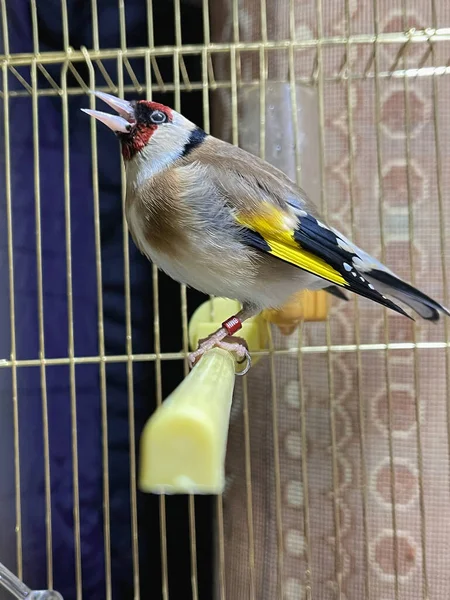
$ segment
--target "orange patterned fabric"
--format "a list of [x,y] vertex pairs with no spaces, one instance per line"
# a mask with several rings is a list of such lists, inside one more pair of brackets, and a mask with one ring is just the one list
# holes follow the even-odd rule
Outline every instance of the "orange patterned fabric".
[[[346,302],[333,299],[329,335],[331,345],[372,344],[421,342],[421,348],[370,349],[312,353],[275,357],[272,382],[269,359],[258,363],[248,377],[252,498],[246,480],[242,381],[237,387],[227,462],[229,482],[224,500],[226,598],[247,599],[252,586],[257,600],[287,599],[442,599],[450,597],[450,500],[448,414],[449,391],[447,349],[426,347],[426,343],[445,343],[445,324],[413,323],[364,300]],[[329,221],[369,251],[383,258],[393,270],[437,299],[448,302],[450,290],[444,287],[443,274],[450,257],[450,171],[447,167],[450,160],[450,75],[433,78],[432,72],[405,80],[399,69],[446,65],[450,54],[450,43],[440,42],[432,54],[427,43],[410,44],[404,64],[401,44],[380,44],[378,54],[379,79],[374,81],[373,44],[353,44],[349,54],[350,85],[345,77],[345,43],[322,46],[324,76],[324,199]],[[287,49],[268,53],[266,157],[295,178],[295,165],[292,161],[292,121],[288,94],[281,107],[274,82],[289,80]],[[450,2],[437,0],[435,24],[430,1],[408,1],[405,19],[402,0],[378,0],[378,31],[387,32],[450,26]],[[238,80],[249,85],[238,87],[239,145],[259,153],[259,87],[249,83],[260,75],[259,53],[241,53]],[[323,37],[374,33],[373,0],[349,0],[350,24],[346,20],[345,0],[323,0]],[[239,0],[239,40],[261,40],[260,0]],[[268,40],[289,38],[289,0],[267,0]],[[296,0],[294,32],[299,40],[318,36],[316,0]],[[274,337],[275,348],[327,345],[326,324],[305,324],[302,336]],[[232,140],[230,95],[225,91],[213,94],[214,134]],[[215,25],[215,41],[233,41],[232,1],[211,2],[212,15],[221,14]],[[316,47],[295,52],[296,76],[311,76],[318,64]],[[216,79],[229,80],[230,64],[224,55],[216,64]],[[277,418],[278,452],[274,449],[274,410]],[[308,169],[302,169],[302,183],[308,191]],[[252,543],[255,551],[255,568],[251,568]],[[399,76],[385,76],[393,67]]]

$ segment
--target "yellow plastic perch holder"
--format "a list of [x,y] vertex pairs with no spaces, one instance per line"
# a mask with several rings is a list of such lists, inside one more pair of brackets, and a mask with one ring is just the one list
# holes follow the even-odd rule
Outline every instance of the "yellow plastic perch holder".
[[[205,354],[183,381],[157,409],[146,423],[141,437],[139,486],[142,491],[161,494],[221,494],[225,485],[225,458],[231,406],[237,365],[233,354],[218,348],[214,348]],[[192,348],[197,347],[198,340],[206,337],[221,326],[222,322],[240,309],[239,302],[216,298],[201,305],[193,315],[189,325],[189,340]],[[245,323],[238,335],[246,340],[250,352],[266,348],[267,326],[259,316]]]
[[322,290],[316,291],[304,290],[294,294],[280,309],[267,309],[263,311],[262,318],[277,326],[283,335],[288,335],[292,334],[301,322],[310,321],[326,321],[329,308],[329,294]]

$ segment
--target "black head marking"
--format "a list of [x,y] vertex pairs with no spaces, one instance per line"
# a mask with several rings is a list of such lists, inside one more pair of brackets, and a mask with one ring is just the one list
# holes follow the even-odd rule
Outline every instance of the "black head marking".
[[195,127],[191,132],[187,141],[184,146],[181,156],[184,157],[186,156],[196,148],[201,145],[207,136],[207,134],[199,127]]

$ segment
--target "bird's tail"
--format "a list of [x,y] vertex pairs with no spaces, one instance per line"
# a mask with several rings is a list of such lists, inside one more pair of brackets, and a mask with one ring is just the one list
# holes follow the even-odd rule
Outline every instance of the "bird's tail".
[[450,316],[450,311],[446,308],[419,290],[388,272],[377,269],[373,269],[364,273],[368,281],[374,285],[381,293],[391,296],[407,305],[423,318],[427,320],[434,321],[438,321],[441,313]]
[[345,301],[349,301],[346,295],[343,290],[339,286],[331,285],[326,287],[325,286],[324,290],[335,297]]

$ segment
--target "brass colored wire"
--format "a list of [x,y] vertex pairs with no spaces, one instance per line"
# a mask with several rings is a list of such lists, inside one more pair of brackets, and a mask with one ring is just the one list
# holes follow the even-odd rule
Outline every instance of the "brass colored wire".
[[[423,461],[421,415],[419,368],[419,357],[417,347],[413,351],[413,370],[415,410],[415,418],[417,454],[418,486],[419,490],[421,552],[422,582],[423,580],[422,594],[423,600],[427,600],[429,596],[429,589],[427,563],[426,524],[426,518],[423,476]],[[409,250],[411,270],[411,283],[415,286],[415,263],[413,237],[414,239],[414,217],[413,196],[411,178],[411,141],[410,120],[409,81],[406,77],[403,82],[405,108],[404,117],[405,139],[406,172],[407,194],[408,208]],[[403,26],[407,28],[407,3],[402,0],[402,14]],[[412,324],[413,334],[413,342],[417,342],[417,324],[414,320]],[[406,69],[406,51],[402,60]]]
[[[219,596],[220,600],[226,600],[226,583],[225,560],[225,542],[224,521],[223,494],[217,495],[216,508],[217,535],[218,551],[219,556],[217,577],[219,584]],[[210,133],[210,107],[208,77],[208,57],[206,51],[202,55],[201,67],[202,77],[202,94],[203,116],[203,127],[206,133]],[[209,27],[208,0],[204,0],[203,5],[204,31],[205,39],[210,37]],[[214,305],[212,301],[210,302],[211,310],[211,320],[214,321],[213,309]]]
[[69,28],[68,17],[67,0],[61,0],[61,10],[62,22],[63,44],[64,50],[66,54],[69,52]]
[[[154,313],[154,345],[156,354],[155,369],[156,397],[157,406],[161,405],[163,400],[162,393],[162,366],[160,354],[161,340],[160,315],[159,312],[159,285],[158,268],[153,264],[152,269],[153,295]],[[167,546],[167,532],[166,501],[164,495],[160,495],[159,502],[160,543],[161,557],[162,593],[163,600],[168,600],[169,596],[168,575]]]
[[33,51],[35,56],[39,54],[39,43],[38,26],[37,9],[36,0],[30,0],[30,8],[32,25]]
[[[267,4],[266,0],[260,0],[260,11],[261,15],[260,16],[261,36],[261,40],[265,45],[268,39],[267,16]],[[260,51],[265,52],[264,48]]]
[[75,366],[74,357],[74,332],[73,309],[72,263],[71,242],[71,218],[70,169],[69,124],[67,85],[67,73],[70,65],[67,61],[63,66],[61,77],[62,81],[62,121],[64,165],[64,197],[65,219],[66,255],[67,299],[68,329],[68,347],[70,390],[70,401],[72,436],[73,486],[73,499],[75,563],[76,585],[76,600],[82,600],[82,575],[81,552],[80,519],[79,484],[78,439]]
[[[386,348],[384,355],[384,360],[388,414],[388,445],[390,473],[391,514],[393,533],[393,552],[394,586],[395,600],[399,600],[399,576],[398,553],[397,515],[396,504],[396,484],[394,456],[392,410],[391,380],[389,342],[390,334],[388,316],[388,311],[384,307],[383,311],[384,333]],[[375,76],[374,80],[375,96],[375,123],[378,189],[379,226],[381,246],[381,260],[384,261],[386,256],[386,250],[384,226],[384,216],[383,173],[382,169],[383,165],[381,122],[381,111],[379,78],[377,76],[379,65],[379,44],[375,42],[374,51],[374,70]],[[372,10],[375,34],[379,34],[379,21],[378,0],[373,0]]]
[[[336,421],[334,401],[335,397],[334,372],[331,352],[327,354],[328,379],[328,391],[330,411],[330,425],[333,492],[333,513],[335,534],[334,538],[336,598],[341,600],[342,592],[342,573],[343,569],[342,560],[340,516],[340,501],[339,478],[337,455]],[[325,177],[325,166],[324,162],[325,136],[324,91],[323,68],[323,59],[322,46],[317,47],[317,80],[319,123],[319,134],[321,189],[320,195],[322,211],[326,220],[328,212],[328,205],[324,187]],[[323,9],[321,0],[316,0],[316,10],[317,30],[320,38],[323,34]],[[328,314],[326,324],[326,346],[331,347],[331,332],[330,319]]]
[[[110,519],[110,495],[109,472],[108,429],[107,393],[106,384],[106,365],[104,360],[105,352],[102,269],[100,215],[100,199],[98,175],[97,128],[96,119],[91,119],[92,178],[93,194],[96,273],[97,289],[98,333],[98,343],[100,360],[99,365],[100,393],[102,437],[103,505],[103,517],[105,564],[105,588],[106,600],[111,600],[112,596],[111,567],[111,542]],[[90,89],[96,89],[95,70],[87,54],[86,61],[89,71]],[[95,109],[95,97],[90,95],[90,108]],[[94,39],[98,33],[94,32]]]
[[270,327],[267,325],[269,344],[269,351],[271,396],[273,451],[275,494],[275,512],[276,524],[277,546],[277,575],[276,579],[277,585],[277,599],[282,600],[285,598],[284,591],[285,584],[284,577],[284,538],[283,525],[282,502],[281,479],[280,459],[278,407],[275,361],[273,341]]
[[6,0],[0,0],[1,13],[2,17],[2,35],[4,50],[4,59],[8,60],[10,55],[9,46],[8,23],[6,3]]
[[[259,86],[260,132],[260,156],[266,156],[266,92],[268,56],[281,50],[287,52],[293,128],[298,131],[296,86],[302,83],[318,87],[321,158],[323,154],[325,124],[324,85],[332,81],[346,86],[351,222],[355,234],[354,190],[355,158],[352,94],[356,81],[373,80],[375,103],[377,169],[379,188],[379,213],[382,259],[385,255],[380,88],[382,79],[402,79],[405,93],[405,145],[410,233],[414,228],[410,166],[411,155],[408,90],[411,78],[432,78],[434,127],[441,249],[446,248],[445,214],[439,127],[438,77],[450,76],[450,64],[438,64],[436,47],[450,42],[450,28],[437,28],[435,1],[431,0],[433,29],[387,33],[380,33],[378,0],[373,0],[374,34],[352,34],[350,30],[350,0],[345,0],[346,31],[344,36],[323,36],[323,8],[321,0],[316,3],[318,34],[311,39],[296,39],[294,12],[295,0],[290,0],[290,40],[268,40],[266,0],[260,0],[261,41],[241,43],[239,28],[239,0],[231,0],[232,20],[232,43],[211,43],[209,0],[202,0],[204,44],[183,44],[180,0],[174,0],[175,22],[175,44],[155,48],[152,0],[146,0],[148,46],[134,48],[127,45],[125,0],[118,0],[121,48],[100,48],[97,0],[91,0],[93,48],[71,49],[67,2],[61,0],[64,50],[40,53],[36,0],[30,0],[33,52],[10,55],[6,0],[0,0],[4,53],[0,58],[4,88],[0,92],[4,104],[7,226],[11,341],[11,355],[0,360],[0,368],[12,369],[17,572],[22,577],[22,542],[18,395],[17,382],[18,368],[39,367],[42,398],[46,516],[47,581],[50,587],[53,581],[51,496],[46,369],[64,365],[69,366],[72,437],[76,587],[77,600],[81,600],[82,578],[79,502],[76,391],[76,365],[93,364],[99,365],[102,435],[103,485],[106,600],[112,598],[106,363],[125,363],[127,371],[130,449],[130,493],[134,599],[140,600],[134,411],[133,362],[155,362],[155,389],[157,405],[162,403],[162,361],[182,360],[187,374],[188,328],[186,287],[181,285],[182,351],[162,354],[157,267],[153,266],[154,352],[133,355],[128,229],[123,221],[126,327],[126,354],[105,356],[96,122],[91,121],[91,134],[98,315],[99,356],[74,356],[70,203],[69,97],[87,93],[87,86],[78,69],[80,63],[88,66],[89,87],[122,95],[133,91],[150,97],[156,92],[175,92],[174,109],[181,109],[181,92],[199,91],[202,95],[205,131],[209,131],[210,111],[209,91],[223,89],[231,92],[232,142],[239,144],[238,93],[247,86]],[[413,353],[416,411],[423,592],[423,599],[429,596],[421,429],[420,424],[419,351],[439,349],[446,353],[448,413],[448,451],[450,457],[450,325],[444,320],[445,342],[419,342],[415,326],[412,342],[390,343],[388,313],[384,311],[384,343],[362,345],[358,305],[356,299],[355,344],[332,344],[330,322],[326,323],[326,345],[306,346],[300,329],[297,347],[265,351],[254,353],[269,358],[273,418],[277,543],[277,597],[283,598],[284,556],[275,369],[276,357],[297,357],[302,444],[301,467],[305,548],[305,591],[307,600],[313,599],[313,584],[308,477],[306,398],[303,386],[303,354],[325,354],[328,365],[333,484],[333,512],[335,532],[335,572],[336,598],[341,598],[343,564],[339,496],[338,463],[333,356],[353,352],[357,362],[357,380],[364,557],[364,599],[371,600],[370,551],[367,480],[366,413],[362,375],[362,353],[384,352],[388,414],[391,508],[394,550],[393,556],[395,600],[400,599],[395,471],[390,358],[395,351],[409,350]],[[64,180],[69,352],[66,357],[47,359],[45,353],[39,155],[39,98],[61,96],[65,171]],[[19,360],[16,355],[12,197],[9,110],[11,98],[31,97],[33,121],[34,173],[39,333],[39,358]],[[256,574],[248,378],[242,378],[248,536],[249,598],[256,599]],[[218,495],[216,507],[219,599],[226,599],[226,565],[223,498]],[[194,496],[189,496],[189,516],[192,598],[198,600],[196,529]],[[159,496],[163,599],[169,599],[165,496]],[[298,77],[295,72],[296,51],[310,48],[316,50],[316,68],[312,76]],[[259,78],[242,82],[240,60],[247,51],[259,54]],[[324,74],[323,53],[326,48],[341,49],[345,55],[339,73]],[[216,80],[212,58],[220,54],[230,56],[230,80]],[[351,48],[371,46],[371,58],[365,67],[351,65]],[[407,68],[405,56],[413,44],[426,44],[423,56],[415,68]],[[387,70],[380,71],[379,48],[400,46],[393,62]],[[187,55],[201,58],[201,79],[192,80],[184,62]],[[173,82],[164,80],[156,59],[172,57],[174,69]],[[130,61],[135,58],[145,60],[145,83],[135,74]],[[117,83],[112,80],[104,66],[105,59],[117,61]],[[445,255],[442,251],[442,276],[445,298],[448,303],[448,279]],[[299,144],[295,137],[296,178],[300,185],[302,177]],[[59,85],[47,70],[46,65],[62,65],[62,77]],[[9,74],[18,81],[23,89],[9,91]],[[71,88],[66,84],[69,70],[75,80]],[[326,210],[326,194],[322,188],[321,198]],[[89,97],[90,108],[95,108],[95,98]],[[414,260],[411,242],[410,253],[413,274]],[[30,70],[31,82],[27,81],[26,66]],[[325,171],[322,158],[321,171],[323,182]],[[122,185],[124,202],[124,172],[122,168]],[[130,80],[124,84],[124,72]]]
[[[156,401],[157,407],[161,405],[163,400],[162,381],[161,338],[159,299],[159,271],[154,263],[152,269],[153,305],[153,319],[155,362],[155,383]],[[160,537],[162,596],[163,600],[169,600],[168,567],[167,532],[166,501],[165,495],[159,495],[159,515]],[[152,73],[150,52],[146,53],[145,66],[146,98],[152,99]],[[149,43],[153,38],[153,26],[152,1],[148,0],[147,9]]]
[[[308,456],[306,411],[306,400],[304,386],[303,355],[300,350],[303,346],[303,323],[298,327],[298,348],[297,363],[299,392],[301,443],[302,447],[301,454],[301,478],[303,489],[303,516],[305,547],[305,588],[306,600],[311,600],[313,592],[312,575],[312,555],[309,504],[309,486],[307,462]],[[294,133],[294,146],[296,177],[297,184],[302,187],[302,172],[300,154],[300,147],[298,137],[299,126],[297,106],[297,83],[295,75],[294,49],[290,46],[288,60],[288,70],[290,86],[291,110],[292,125]],[[295,40],[294,0],[290,1],[290,31],[291,39]]]
[[[439,215],[439,233],[440,237],[442,278],[444,298],[444,305],[449,306],[449,293],[446,255],[445,250],[447,247],[447,236],[444,218],[445,218],[444,199],[442,176],[441,142],[439,122],[440,117],[439,102],[439,89],[437,76],[432,76],[432,85],[433,121],[436,164],[436,173],[437,195]],[[447,418],[447,435],[449,462],[450,466],[450,344],[448,344],[446,350],[446,378]],[[437,22],[437,16],[435,0],[431,0],[432,23],[435,28]],[[450,329],[448,319],[444,319],[444,324],[445,338],[446,342],[450,342]],[[431,43],[431,52],[434,63],[435,57],[435,45]]]
[[[47,358],[43,361],[46,366],[68,365],[72,359],[75,364],[95,364],[102,360],[106,363],[125,363],[130,360],[132,362],[154,362],[157,358],[156,353],[142,353],[130,355],[108,355],[103,358],[99,356],[83,356],[70,358]],[[399,342],[364,344],[360,344],[359,348],[362,352],[411,350],[416,347],[422,350],[450,349],[450,342],[437,342]],[[274,349],[273,354],[277,356],[295,355],[299,352],[306,354],[320,354],[350,352],[356,352],[359,347],[355,344],[335,344],[330,346],[324,345],[296,347],[281,349]],[[9,359],[0,359],[0,368],[22,367],[40,367],[41,359],[17,359],[13,361]],[[167,352],[159,355],[162,360],[179,360],[185,358],[185,352]],[[270,352],[266,350],[253,352],[255,357],[265,357],[270,356]]]
[[100,47],[99,40],[99,30],[98,11],[97,0],[91,0],[92,29],[93,47],[94,51],[99,51]]
[[39,353],[41,361],[40,370],[40,379],[42,402],[43,444],[45,499],[46,550],[47,576],[47,584],[51,590],[53,584],[52,524],[51,489],[50,456],[47,384],[46,380],[45,353],[44,318],[43,281],[42,242],[41,211],[40,180],[39,141],[39,123],[38,100],[36,93],[37,85],[37,67],[35,62],[32,67],[32,85],[33,149],[36,234],[37,280],[37,296],[39,324]]
[[[364,387],[362,376],[363,372],[361,351],[360,306],[358,298],[355,294],[355,326],[356,358],[357,368],[356,377],[357,381],[356,392],[358,399],[358,415],[361,473],[361,496],[363,531],[364,588],[364,600],[371,600],[370,569],[370,548],[368,511],[368,478],[367,471],[365,417],[366,417]],[[348,75],[352,72],[351,55],[351,46],[347,42],[345,55],[346,71],[346,98],[347,104],[349,168],[348,173],[352,238],[356,239],[355,195],[354,188],[355,176],[355,169],[354,160],[355,156],[354,139],[354,126],[352,100],[353,82]],[[345,0],[346,35],[349,37],[351,20],[349,0]]]
[[[278,419],[278,409],[276,385],[276,377],[275,360],[273,351],[274,349],[271,335],[269,335],[270,341],[269,350],[270,356],[271,390],[273,443],[274,463],[275,488],[276,510],[277,536],[277,563],[278,567],[277,580],[277,584],[278,598],[284,598],[284,554],[282,508],[281,480],[279,440]],[[267,77],[266,57],[263,47],[259,53],[260,71],[260,152],[261,158],[265,158],[266,88],[265,84]],[[263,24],[267,23],[263,17]],[[263,31],[263,36],[267,33]]]
[[[239,27],[239,0],[231,0],[232,4],[232,36],[234,44],[239,45],[240,38]],[[239,53],[236,46],[234,56],[236,79],[238,82],[241,78],[241,65]],[[231,55],[230,60],[231,62]]]
[[[126,191],[124,166],[122,161],[121,165],[122,199],[123,215],[122,219],[123,233],[125,300],[127,368],[127,381],[129,428],[130,468],[130,493],[132,549],[134,595],[135,600],[140,600],[139,575],[138,517],[137,512],[137,489],[136,440],[134,418],[134,380],[133,367],[131,299],[130,268],[129,243],[128,228],[125,217],[125,201]],[[119,96],[123,98],[123,63],[121,59],[122,55],[119,55],[117,66]],[[126,45],[125,32],[125,19],[123,1],[119,0],[121,39]]]
[[[176,48],[173,55],[174,91],[174,107],[176,111],[181,112],[180,79],[180,49],[182,44],[181,21],[181,13],[180,0],[174,0],[175,36]],[[195,504],[195,496],[190,493],[188,502],[189,510],[189,531],[190,543],[191,565],[191,576],[192,600],[198,600],[197,552],[196,545]],[[180,285],[182,326],[182,341],[184,353],[184,374],[187,375],[189,371],[189,367],[187,357],[189,350],[188,321],[187,310],[187,290],[186,285]]]
[[[306,415],[306,399],[304,385],[304,380],[303,357],[301,352],[298,352],[297,359],[299,390],[299,398],[301,425],[301,478],[303,493],[304,532],[305,542],[305,560],[306,564],[305,575],[305,590],[306,600],[312,600],[313,596],[312,557],[312,545],[310,521],[309,488],[308,465],[307,422]],[[298,340],[299,348],[303,347],[303,323],[298,329]]]
[[[61,94],[61,88],[49,73],[45,67],[41,64],[37,64],[37,67],[39,71],[40,71],[50,84],[53,90],[59,95]],[[36,84],[36,91],[35,89],[36,96],[38,91]],[[35,83],[37,84],[38,82]]]
[[251,459],[250,417],[249,406],[248,379],[244,377],[242,383],[243,412],[244,430],[245,462],[246,507],[247,511],[248,547],[249,590],[249,600],[256,600],[256,570],[254,525],[253,504],[252,474]]
[[[29,97],[32,93],[33,95],[33,90],[29,83],[27,82],[23,76],[19,73],[15,67],[10,67],[10,71],[23,86],[25,88],[26,96],[27,97]],[[10,96],[11,98],[11,93]]]
[[[450,66],[439,66],[382,71],[377,74],[377,79],[397,79],[425,77],[438,77],[450,74]],[[148,48],[143,59],[146,60],[149,54],[156,81],[152,88],[152,92],[175,92],[175,84],[163,81],[155,56]],[[62,92],[57,83],[53,81],[47,71],[42,71],[44,65],[38,61],[40,57],[36,57],[37,65],[51,85],[51,88],[43,88],[36,91],[38,97],[55,96],[61,96]],[[215,81],[211,55],[205,48],[208,59],[209,90],[223,89],[230,90],[233,82],[224,80],[220,81]],[[31,87],[22,75],[16,70],[14,66],[10,66],[10,71],[23,86],[24,90],[12,90],[8,93],[10,98],[21,97],[29,97],[31,93]],[[96,89],[112,93],[117,93],[117,87],[111,79],[101,61],[96,58],[95,63],[105,80],[106,85],[98,84]],[[84,95],[86,91],[86,86],[76,69],[72,66],[74,75],[79,83],[79,87],[68,87],[67,92],[68,96],[77,95]],[[189,77],[187,82],[180,82],[179,91],[201,91],[204,84],[200,81],[192,81]],[[359,73],[353,72],[348,74],[348,78],[353,82],[375,78],[374,74],[365,70]],[[296,77],[296,81],[305,85],[314,86],[317,82],[317,75]],[[135,78],[134,85],[124,85],[124,93],[135,92],[137,88],[140,94],[144,90],[143,85]],[[324,83],[337,83],[342,82],[344,78],[343,73],[323,76]],[[243,82],[238,81],[237,85],[239,89],[250,88],[260,85],[260,78]],[[0,89],[0,99],[5,94]],[[188,72],[184,70],[185,80]],[[87,49],[83,48],[81,52],[85,53]]]
[[[21,500],[20,465],[19,421],[16,353],[16,343],[15,322],[16,318],[15,301],[13,227],[12,199],[11,190],[11,163],[10,140],[8,82],[8,70],[5,63],[2,70],[3,74],[3,88],[5,92],[4,103],[4,137],[5,159],[5,186],[6,208],[8,258],[9,290],[9,307],[11,346],[10,358],[11,366],[12,390],[13,422],[14,448],[15,507],[16,556],[18,577],[22,578],[23,569]],[[5,36],[5,46],[7,46],[7,36]]]
[[[182,51],[183,55],[201,54],[204,49],[211,53],[231,53],[232,47],[236,52],[245,51],[259,51],[260,47],[264,47],[267,51],[287,49],[292,46],[296,49],[324,47],[343,46],[348,43],[352,45],[394,44],[441,43],[450,41],[450,28],[441,28],[436,30],[419,30],[403,32],[368,34],[355,34],[348,36],[334,36],[289,40],[275,40],[248,42],[233,41],[228,43],[186,44],[180,49],[173,45],[166,45],[153,48],[153,56],[164,56],[173,55],[177,49]],[[21,53],[0,55],[0,61],[7,61],[8,65],[15,66],[31,66],[34,60],[41,64],[63,64],[68,58],[72,62],[84,62],[84,57],[82,52],[68,46],[64,51],[48,51],[41,53],[37,56],[33,53]],[[108,59],[117,59],[120,54],[125,52],[128,59],[133,58],[143,58],[149,47],[122,47],[122,42],[120,49],[116,48],[93,49],[89,51],[92,61]],[[238,27],[234,27],[234,35],[239,41],[239,34]]]

